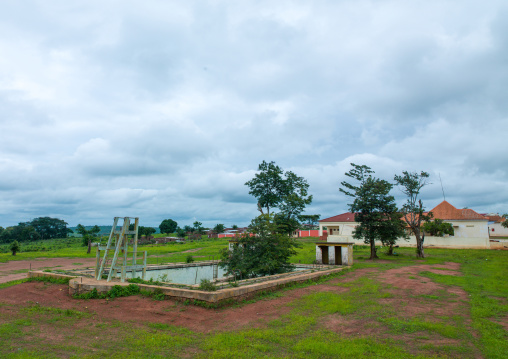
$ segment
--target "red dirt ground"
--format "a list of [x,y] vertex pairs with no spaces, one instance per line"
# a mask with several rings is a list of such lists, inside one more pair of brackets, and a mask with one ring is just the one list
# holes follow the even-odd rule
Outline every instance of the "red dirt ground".
[[[395,296],[381,300],[384,304],[399,307],[402,315],[409,316],[426,313],[437,315],[455,315],[460,306],[464,306],[468,296],[461,289],[454,287],[446,287],[433,282],[427,278],[417,276],[420,271],[428,271],[445,274],[460,275],[458,263],[447,263],[438,267],[446,270],[433,269],[431,265],[420,265],[388,270],[381,272],[374,269],[357,270],[324,283],[286,291],[282,297],[266,299],[238,307],[213,310],[191,305],[187,306],[174,300],[156,301],[138,296],[119,298],[112,300],[77,300],[69,297],[67,285],[48,285],[38,282],[29,282],[6,288],[1,290],[0,303],[16,304],[16,307],[8,306],[0,306],[0,312],[9,312],[19,306],[24,306],[36,303],[45,306],[76,310],[92,313],[92,321],[109,319],[130,322],[158,322],[182,326],[197,332],[207,332],[219,330],[232,330],[247,327],[262,327],[268,322],[289,312],[291,308],[288,304],[295,299],[317,291],[343,292],[350,289],[333,284],[341,282],[349,282],[361,276],[371,276],[392,286],[389,291]],[[365,322],[347,321],[336,316],[325,321],[324,325],[329,329],[349,335],[361,332],[365,334]],[[428,301],[424,301],[416,295],[423,294],[431,295],[437,293],[456,296],[458,300],[446,306],[440,306]],[[76,260],[56,259],[53,265],[65,265]],[[42,266],[48,266],[48,262],[43,262]],[[375,332],[377,328],[367,329]],[[418,279],[408,278],[413,276]]]
[[[64,269],[80,269],[95,266],[95,258],[39,258],[32,260],[11,261],[4,263],[0,263],[0,283],[26,278],[26,273],[17,273],[15,272],[24,270],[28,271],[30,267],[34,270],[48,269],[53,268]],[[80,266],[72,263],[82,263]]]

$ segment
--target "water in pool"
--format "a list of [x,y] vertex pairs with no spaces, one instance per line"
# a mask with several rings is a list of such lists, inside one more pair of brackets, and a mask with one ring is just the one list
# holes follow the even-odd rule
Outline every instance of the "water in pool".
[[[180,267],[154,270],[147,270],[145,280],[163,280],[172,283],[192,285],[196,284],[200,284],[202,279],[213,280],[213,265],[201,265],[199,266]],[[223,278],[225,274],[225,269],[218,267],[218,278]],[[296,267],[294,271],[299,271],[309,269],[305,267]],[[137,272],[136,277],[141,279],[141,272]],[[128,273],[126,278],[130,278],[130,273]]]
[[[204,279],[213,280],[213,265],[205,265],[203,266],[181,267],[156,270],[147,270],[145,280],[162,280],[166,274],[166,281],[172,283],[185,284],[189,285],[200,284],[201,280]],[[219,267],[218,270],[218,278],[224,278],[225,270]],[[141,278],[141,272],[137,272],[136,277]],[[127,277],[129,277],[128,273]]]

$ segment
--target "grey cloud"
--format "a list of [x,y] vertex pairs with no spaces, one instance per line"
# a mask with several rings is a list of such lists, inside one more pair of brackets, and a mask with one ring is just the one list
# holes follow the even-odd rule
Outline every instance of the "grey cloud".
[[[39,215],[59,215],[72,224],[108,224],[114,215],[134,214],[141,216],[144,224],[157,225],[164,218],[173,218],[182,224],[190,224],[195,218],[206,224],[247,224],[257,213],[254,201],[244,183],[251,178],[262,160],[272,161],[308,179],[315,200],[306,213],[320,213],[324,218],[347,210],[348,199],[337,190],[352,162],[371,166],[381,178],[390,180],[403,170],[430,171],[433,184],[421,194],[430,208],[442,200],[436,175],[441,174],[451,204],[483,209],[508,207],[506,184],[507,149],[505,124],[508,114],[505,96],[508,89],[506,4],[501,1],[482,3],[445,1],[421,3],[368,1],[303,3],[292,1],[273,2],[207,3],[189,1],[152,3],[114,2],[99,5],[87,2],[59,3],[32,2],[29,6],[11,2],[0,5],[2,29],[0,68],[0,225],[4,226]],[[394,189],[398,202],[404,200]]]

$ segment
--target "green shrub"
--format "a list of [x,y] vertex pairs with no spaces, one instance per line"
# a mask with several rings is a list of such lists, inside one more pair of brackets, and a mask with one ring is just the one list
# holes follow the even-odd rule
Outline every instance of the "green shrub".
[[189,254],[186,258],[186,263],[193,263],[195,261],[192,255]]
[[206,291],[215,291],[217,290],[217,286],[209,280],[207,279],[202,279],[200,283],[199,289]]
[[127,285],[129,286],[124,286],[116,285],[109,291],[105,293],[99,293],[95,287],[92,291],[85,293],[73,295],[75,299],[101,299],[123,297],[139,294],[140,290],[139,286],[132,284]]
[[16,240],[11,243],[9,248],[12,253],[13,256],[15,256],[17,252],[21,251],[20,250],[20,246],[18,241]]

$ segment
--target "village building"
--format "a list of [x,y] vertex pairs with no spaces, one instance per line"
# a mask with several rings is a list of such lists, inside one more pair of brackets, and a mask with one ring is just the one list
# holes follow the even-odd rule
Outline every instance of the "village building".
[[[489,235],[489,218],[476,212],[471,209],[458,209],[446,201],[444,201],[431,210],[434,219],[440,219],[452,225],[454,229],[454,236],[447,235],[440,237],[425,235],[424,247],[447,248],[460,248],[483,249],[491,248],[491,241]],[[353,238],[353,232],[358,224],[355,220],[355,213],[348,212],[328,218],[319,221],[319,232],[320,238],[330,243],[343,243],[364,244],[362,239],[358,240]],[[408,240],[400,238],[396,245],[403,247],[416,247],[416,239],[414,235],[410,235]],[[325,233],[325,227],[327,230],[327,236]],[[380,242],[375,245],[382,245]]]

